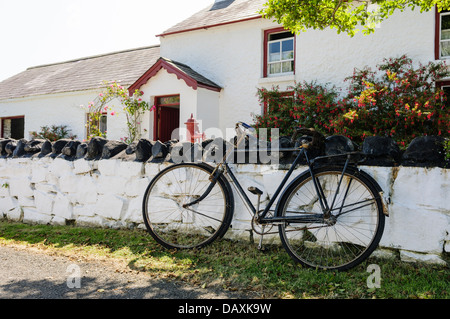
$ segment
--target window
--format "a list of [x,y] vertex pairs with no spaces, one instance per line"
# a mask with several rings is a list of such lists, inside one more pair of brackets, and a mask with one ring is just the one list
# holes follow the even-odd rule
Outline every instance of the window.
[[275,29],[267,30],[264,33],[264,77],[294,74],[295,68],[295,36],[289,31],[287,31],[283,28],[279,28]]
[[24,138],[24,131],[25,125],[24,118],[23,116],[20,116],[16,117],[4,118],[0,119],[1,129],[1,133],[0,137],[7,138],[17,139],[18,140]]
[[450,107],[450,83],[449,81],[445,81],[440,83],[441,84],[441,88],[444,92],[445,95],[447,99],[446,99],[445,103],[447,107]]
[[[290,100],[290,104],[294,102],[294,92],[292,91],[286,91],[284,92],[280,92],[280,97],[283,99]],[[277,106],[274,106],[270,105],[270,101],[267,99],[266,98],[263,102],[263,115],[268,115],[269,111],[273,111],[273,108]]]
[[100,116],[100,122],[99,120],[100,124],[99,127],[100,131],[104,134],[106,134],[107,130],[107,114],[102,114],[101,118]]
[[[107,113],[104,112],[100,117],[97,124],[97,121],[95,121],[92,124],[96,126],[102,134],[106,136],[107,130]],[[88,123],[86,127],[86,135],[88,139],[91,131],[91,129],[89,125],[91,124],[89,114],[86,114],[87,122],[85,123]]]
[[444,58],[450,58],[450,12],[448,11],[439,12],[436,8],[436,33],[435,56],[436,60]]
[[442,58],[446,57],[450,57],[450,12],[440,13],[440,57]]

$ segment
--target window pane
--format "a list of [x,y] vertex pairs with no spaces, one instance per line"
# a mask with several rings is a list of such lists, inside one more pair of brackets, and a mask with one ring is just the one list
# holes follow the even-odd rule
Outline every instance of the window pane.
[[450,39],[450,30],[442,30],[441,33],[441,40],[445,40]]
[[294,36],[292,32],[286,31],[288,32],[284,32],[278,33],[270,34],[268,40],[271,41],[284,39],[288,38],[292,38]]
[[269,74],[274,74],[281,73],[281,63],[272,63],[274,64],[269,64]]
[[282,65],[282,71],[283,73],[288,72],[292,72],[294,69],[294,62],[292,61],[288,61],[290,62],[283,62]]
[[282,59],[283,60],[290,60],[294,58],[293,53],[293,51],[284,52],[283,50]]
[[441,57],[450,56],[450,41],[444,41],[446,42],[441,42]]
[[270,43],[269,46],[269,62],[280,61],[281,56],[280,53],[280,42],[276,42],[274,43]]
[[287,40],[282,42],[282,60],[294,59],[293,58],[293,40]]
[[104,133],[106,133],[107,129],[107,117],[106,115],[102,115],[100,118],[100,123],[99,127],[101,132]]
[[282,48],[283,52],[288,51],[293,51],[294,48],[293,45],[294,42],[293,39],[288,39],[290,40],[286,40],[282,42]]
[[180,102],[180,96],[176,95],[178,96],[173,96],[159,97],[157,100],[157,104],[160,105],[175,104],[179,104]]
[[441,30],[445,30],[450,29],[450,15],[442,15],[441,18]]

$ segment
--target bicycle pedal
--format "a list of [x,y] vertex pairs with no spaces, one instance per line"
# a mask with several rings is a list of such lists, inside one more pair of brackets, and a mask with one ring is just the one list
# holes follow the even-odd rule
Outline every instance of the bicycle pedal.
[[261,190],[256,187],[252,186],[248,188],[248,191],[255,195],[261,195],[264,193]]

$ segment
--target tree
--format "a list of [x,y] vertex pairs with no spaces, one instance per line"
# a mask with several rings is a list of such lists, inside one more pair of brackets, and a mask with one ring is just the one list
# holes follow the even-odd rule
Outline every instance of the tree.
[[358,26],[363,27],[362,32],[366,35],[374,32],[377,23],[387,19],[396,11],[403,11],[409,8],[413,10],[419,8],[421,12],[427,12],[431,10],[436,6],[439,11],[446,10],[450,10],[450,0],[268,0],[264,9],[260,12],[264,18],[271,19],[281,24],[286,28],[297,34],[308,29],[317,29],[322,30],[328,28],[336,29],[338,33],[346,33],[352,37],[359,31]]

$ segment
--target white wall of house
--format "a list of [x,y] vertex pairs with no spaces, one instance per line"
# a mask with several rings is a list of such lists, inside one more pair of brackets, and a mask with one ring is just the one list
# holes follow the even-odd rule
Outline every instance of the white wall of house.
[[232,24],[226,26],[171,35],[161,38],[161,56],[186,64],[196,71],[217,84],[223,88],[220,99],[219,113],[221,130],[225,131],[225,128],[238,120],[248,120],[251,112],[260,112],[259,106],[255,98],[256,88],[262,73],[261,65],[262,53],[260,49],[262,38],[261,23],[270,28],[271,22],[258,20]]
[[78,139],[85,139],[85,111],[79,106],[82,104],[86,105],[96,96],[92,91],[81,92],[36,96],[0,101],[0,117],[21,116],[25,116],[25,121],[24,138],[30,139],[32,131],[40,132],[42,126],[61,125],[66,125],[71,131],[71,133],[76,135]]
[[296,75],[270,78],[263,78],[263,34],[265,30],[280,26],[264,19],[258,19],[161,37],[161,56],[186,64],[198,72],[224,88],[221,94],[219,110],[221,130],[232,126],[237,120],[252,121],[252,113],[261,114],[261,107],[256,96],[257,87],[269,88],[278,84],[282,90],[296,82],[317,80],[321,84],[330,83],[346,90],[345,78],[352,75],[354,68],[362,68],[367,65],[373,67],[385,58],[395,57],[407,54],[416,61],[426,63],[434,59],[434,33],[435,23],[434,12],[407,11],[396,14],[381,24],[374,34],[367,36],[358,33],[353,39],[344,34],[339,35],[333,30],[317,31],[311,30],[296,36]]
[[[204,131],[210,128],[219,128],[220,122],[219,114],[220,98],[220,93],[207,89],[201,88],[197,88],[198,99],[197,112],[197,116],[196,120],[201,121],[202,126],[199,130]],[[206,132],[207,138],[212,136]]]
[[[25,127],[24,130],[24,139],[31,139],[31,131],[40,132],[42,126],[61,125],[66,125],[71,131],[70,133],[76,135],[76,140],[84,140],[86,137],[86,112],[82,105],[86,106],[97,97],[101,90],[84,91],[45,95],[34,96],[0,101],[0,118],[5,117],[24,116]],[[118,140],[122,137],[126,136],[126,120],[125,113],[122,111],[120,101],[114,100],[109,105],[112,109],[108,113],[108,138]],[[111,111],[115,111],[115,115],[111,116]]]

